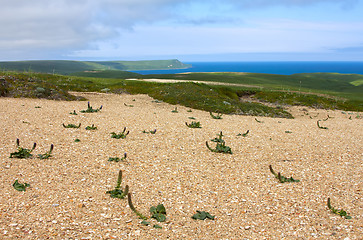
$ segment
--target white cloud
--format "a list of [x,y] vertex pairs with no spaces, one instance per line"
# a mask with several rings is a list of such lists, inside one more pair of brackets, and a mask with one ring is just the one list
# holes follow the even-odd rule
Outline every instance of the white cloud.
[[311,22],[284,20],[276,20],[270,19],[270,21],[264,22],[254,22],[250,23],[251,27],[242,26],[236,27],[184,26],[154,26],[152,29],[147,26],[137,26],[134,31],[126,33],[112,45],[101,43],[98,45],[98,49],[90,50],[83,50],[75,52],[74,57],[95,57],[121,59],[138,56],[140,58],[150,55],[158,56],[162,55],[169,56],[174,55],[174,56],[198,54],[244,53],[303,52],[326,52],[330,51],[338,46],[345,47],[361,45],[363,38],[360,34],[363,30],[363,24],[359,23],[342,24],[338,23],[323,23],[316,25]]
[[[241,21],[227,15],[229,10],[265,8],[273,6],[302,6],[328,2],[341,5],[354,4],[357,0],[249,0],[76,0],[59,0],[55,1],[43,0],[18,0],[14,1],[0,0],[0,49],[3,60],[10,59],[59,57],[60,52],[66,55],[75,51],[79,54],[84,53],[98,46],[108,44],[113,41],[113,46],[127,44],[136,45],[128,37],[132,36],[132,30],[139,38],[148,37],[155,45],[154,49],[159,48],[159,41],[163,42],[165,37],[172,39],[177,42],[176,36],[188,42],[191,50],[200,51],[206,51],[200,48],[202,39],[208,39],[207,43],[214,44],[224,41],[228,43],[234,42],[233,38],[240,39],[249,39],[251,35],[259,37],[257,33],[250,29],[248,34],[245,33],[244,38],[234,31],[241,31],[229,27],[225,29],[201,28],[194,28],[194,32],[183,29],[183,24],[188,22],[198,26],[202,24],[213,25],[217,23],[235,23]],[[151,24],[170,19],[172,23],[178,22],[181,27],[177,31],[171,27],[168,31],[173,35],[166,35],[161,28],[157,28]],[[231,37],[228,41],[212,33],[217,30],[221,34]],[[193,35],[189,40],[182,36],[182,32]],[[148,24],[149,31],[137,26]],[[150,44],[144,51],[154,52]],[[146,33],[150,35],[141,36],[141,33]],[[166,43],[162,46],[174,46]],[[262,41],[255,38],[256,43]]]

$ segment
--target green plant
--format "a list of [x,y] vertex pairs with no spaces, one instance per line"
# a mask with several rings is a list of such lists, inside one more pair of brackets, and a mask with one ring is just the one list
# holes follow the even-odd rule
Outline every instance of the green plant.
[[151,218],[155,218],[158,222],[164,222],[166,219],[166,210],[163,204],[160,204],[155,207],[154,206],[150,208]]
[[178,113],[177,107],[175,107],[175,109],[170,112],[174,113]]
[[131,195],[131,193],[128,193],[128,202],[129,206],[134,213],[140,218],[144,220],[147,220],[147,217],[146,217],[139,212],[137,211],[132,202]]
[[206,141],[206,145],[209,150],[213,152],[219,153],[223,153],[232,154],[231,148],[227,146],[225,146],[225,141],[221,138],[223,137],[222,130],[218,136],[220,137],[210,140],[217,143],[215,149],[213,149],[209,146],[208,141]]
[[90,104],[90,102],[88,102],[88,108],[86,110],[82,110],[79,112],[84,113],[92,113],[97,112],[101,110],[103,106],[101,104],[100,108],[94,109],[93,108]]
[[236,136],[239,136],[247,137],[248,133],[249,135],[249,130],[246,131],[246,132],[242,134],[240,133]]
[[75,110],[74,111],[69,113],[69,114],[74,115],[78,115]]
[[318,120],[317,122],[317,126],[321,129],[329,129],[326,127],[320,126],[319,122],[322,120]]
[[292,132],[287,130],[287,131],[284,132],[286,133],[292,133]]
[[269,168],[272,174],[278,179],[280,183],[291,182],[300,182],[300,180],[296,180],[291,177],[289,178],[287,178],[281,175],[279,171],[277,174],[276,174],[271,165],[269,165]]
[[118,177],[117,184],[114,190],[107,191],[106,194],[110,194],[110,197],[114,198],[118,198],[123,199],[127,196],[129,190],[129,186],[127,184],[124,191],[121,189],[122,177],[122,170],[120,170],[119,173]]
[[201,128],[201,126],[200,122],[198,122],[192,121],[189,125],[186,121],[185,123],[187,127],[188,126],[190,128]]
[[17,181],[19,180],[15,180],[14,184],[13,182],[13,187],[18,191],[26,191],[26,188],[31,186],[27,183],[21,184]]
[[190,109],[188,109],[187,112],[192,112],[192,110]]
[[213,115],[213,113],[211,112],[209,112],[211,117],[214,119],[222,119],[222,115],[224,114],[218,113],[216,114],[218,115]]
[[36,148],[36,144],[35,142],[32,148],[33,149],[28,149],[20,147],[20,141],[18,138],[16,141],[17,149],[18,151],[10,154],[10,158],[28,158],[32,157],[32,156],[31,152]]
[[261,121],[256,118],[255,117],[255,121],[259,123],[264,123],[264,121]]
[[124,153],[124,156],[121,158],[116,157],[114,158],[111,157],[107,160],[109,161],[113,161],[117,162],[126,160],[127,156],[127,153]]
[[96,125],[95,127],[93,123],[92,126],[88,126],[84,129],[89,130],[97,130],[97,129]]
[[35,106],[35,108],[41,108],[41,106]]
[[80,122],[78,126],[74,124],[69,124],[65,125],[64,123],[62,124],[64,128],[80,128],[81,124]]
[[81,140],[77,138],[76,140],[75,138],[75,142],[80,142]]
[[134,107],[134,105],[129,105],[125,103],[124,104],[125,106],[130,107]]
[[193,117],[187,117],[190,119],[195,120],[197,118]]
[[340,210],[338,210],[332,207],[331,204],[330,198],[328,198],[327,201],[327,205],[330,210],[334,213],[346,218],[347,219],[351,219],[352,217],[348,215],[348,213],[342,209]]
[[208,218],[209,219],[214,220],[215,218],[215,216],[213,216],[208,212],[202,211],[198,211],[197,209],[197,213],[192,216],[193,220],[194,219],[204,220]]
[[156,129],[149,131],[143,130],[142,133],[146,133],[149,134],[147,133],[155,134],[156,133]]
[[55,145],[51,144],[50,149],[49,151],[44,154],[38,154],[38,157],[41,159],[47,159],[52,156],[51,155],[51,154],[53,150],[54,146]]
[[122,132],[118,134],[114,132],[111,132],[111,138],[121,139],[125,139],[129,133],[129,131],[126,132],[126,128],[125,126]]

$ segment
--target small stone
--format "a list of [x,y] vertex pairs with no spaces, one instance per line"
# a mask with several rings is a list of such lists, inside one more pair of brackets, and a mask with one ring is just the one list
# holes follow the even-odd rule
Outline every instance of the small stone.
[[245,226],[244,229],[247,230],[251,229],[251,226]]

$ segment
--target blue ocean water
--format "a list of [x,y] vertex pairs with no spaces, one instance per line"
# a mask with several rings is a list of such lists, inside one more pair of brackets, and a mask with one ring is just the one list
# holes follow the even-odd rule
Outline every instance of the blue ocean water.
[[331,72],[337,73],[356,74],[363,74],[363,62],[323,62],[306,61],[302,62],[184,62],[193,66],[187,69],[158,70],[154,70],[132,71],[141,74],[170,74],[190,72],[242,72],[263,73],[276,74],[289,75],[297,73]]

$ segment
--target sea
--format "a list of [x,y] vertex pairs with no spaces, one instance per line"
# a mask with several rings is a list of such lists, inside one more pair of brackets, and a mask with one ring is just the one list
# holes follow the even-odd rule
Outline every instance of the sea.
[[363,74],[363,62],[333,61],[317,62],[319,61],[285,61],[283,62],[184,62],[184,63],[193,65],[191,68],[181,69],[153,70],[132,71],[141,74],[171,74],[191,72],[241,72],[260,73],[275,74],[288,75],[300,73],[306,73],[327,72],[349,74]]

